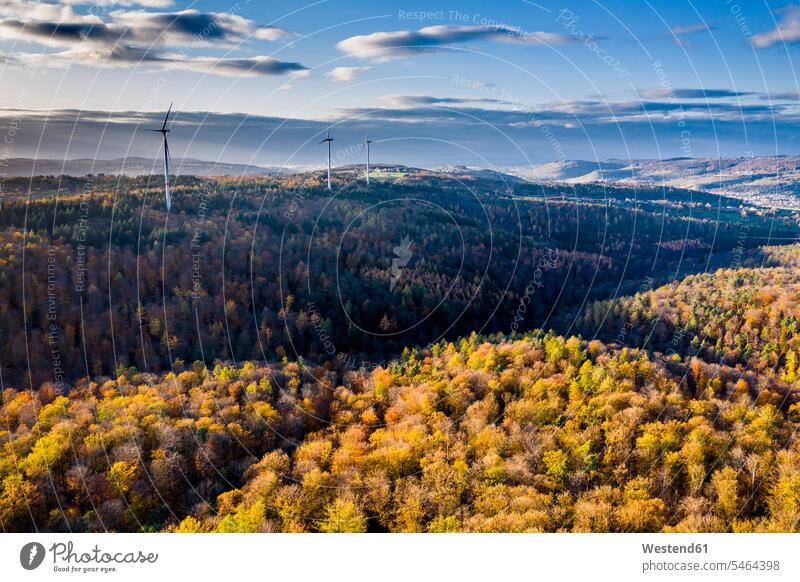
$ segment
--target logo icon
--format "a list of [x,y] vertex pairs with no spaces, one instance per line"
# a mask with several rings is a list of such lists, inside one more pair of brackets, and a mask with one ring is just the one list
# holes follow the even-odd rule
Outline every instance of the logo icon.
[[20,562],[23,568],[27,570],[33,570],[40,566],[45,557],[45,549],[43,545],[37,542],[29,542],[23,546],[20,552]]
[[402,238],[400,245],[394,247],[393,250],[396,258],[392,258],[391,266],[390,292],[394,292],[396,286],[403,274],[403,269],[407,266],[413,255],[410,238],[407,236]]

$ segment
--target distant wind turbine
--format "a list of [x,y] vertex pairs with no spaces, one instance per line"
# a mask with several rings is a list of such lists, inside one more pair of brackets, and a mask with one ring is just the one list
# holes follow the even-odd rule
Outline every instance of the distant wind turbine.
[[328,144],[328,156],[327,179],[327,187],[329,191],[332,190],[331,181],[331,143],[333,139],[330,135],[330,121],[329,124],[326,138],[320,141],[318,145],[327,142]]
[[368,186],[370,183],[370,145],[373,141],[368,138],[368,132],[365,128],[365,141],[364,143],[366,151],[366,182]]
[[164,146],[164,166],[165,184],[166,206],[168,212],[171,208],[171,195],[169,177],[169,158],[170,160],[167,135],[170,131],[167,127],[168,120],[171,110],[173,104],[171,103],[170,105],[162,126],[160,129],[146,129],[145,131],[157,132],[162,134]]

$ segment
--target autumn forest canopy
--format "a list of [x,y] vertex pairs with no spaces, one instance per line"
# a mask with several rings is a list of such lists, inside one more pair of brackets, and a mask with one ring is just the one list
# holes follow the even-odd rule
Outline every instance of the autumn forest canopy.
[[318,173],[238,179],[181,177],[174,186],[172,210],[165,213],[162,179],[101,176],[8,180],[0,217],[0,380],[0,524],[4,531],[357,532],[732,532],[797,531],[800,512],[800,270],[797,213],[751,207],[733,199],[677,189],[539,185],[505,179],[420,171],[377,175],[371,187],[338,176],[330,194]]

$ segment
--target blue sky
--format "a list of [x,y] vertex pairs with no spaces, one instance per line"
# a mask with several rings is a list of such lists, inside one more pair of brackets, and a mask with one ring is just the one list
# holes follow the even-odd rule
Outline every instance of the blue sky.
[[263,163],[312,164],[317,158],[314,137],[332,119],[346,163],[346,142],[358,142],[366,126],[372,127],[378,159],[431,166],[436,164],[511,165],[555,159],[588,159],[800,153],[796,48],[800,38],[800,4],[757,0],[604,2],[585,1],[405,2],[331,0],[318,2],[172,2],[165,0],[120,1],[95,4],[1,0],[0,5],[0,73],[4,90],[2,121],[25,120],[12,149],[16,157],[92,157],[101,141],[105,155],[149,155],[151,146],[132,131],[139,122],[149,123],[173,100],[177,110],[174,155]]

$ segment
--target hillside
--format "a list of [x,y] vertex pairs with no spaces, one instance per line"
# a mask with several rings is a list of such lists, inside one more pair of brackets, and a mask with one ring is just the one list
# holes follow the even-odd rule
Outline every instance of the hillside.
[[[401,171],[372,189],[334,177],[335,196],[326,191],[321,173],[257,178],[181,178],[175,186],[173,211],[166,213],[157,179],[115,178],[69,179],[41,178],[35,186],[60,194],[7,199],[0,214],[2,394],[0,433],[0,526],[7,531],[797,531],[800,482],[797,319],[800,315],[800,245],[762,246],[766,241],[790,242],[799,236],[795,215],[700,203],[677,196],[667,205],[619,196],[613,204],[596,198],[596,186],[577,186],[582,197],[537,198],[526,183],[498,189],[496,176],[451,176]],[[9,179],[8,186],[24,194],[25,184]]]
[[7,388],[3,393],[0,522],[9,531],[126,531],[472,531],[495,532],[538,531],[797,531],[800,411],[777,384],[763,383],[730,369],[712,370],[641,352],[537,333],[516,339],[470,337],[455,344],[440,343],[425,351],[407,352],[402,361],[372,372],[345,372],[294,363],[205,369],[200,365],[162,377],[124,370],[114,379],[83,383],[66,397]]
[[[114,378],[81,379],[66,396],[47,383],[34,392],[7,386],[3,393],[0,468],[0,522],[6,531],[123,531],[462,531],[737,532],[798,531],[800,468],[800,394],[796,364],[796,319],[800,311],[799,246],[764,248],[761,267],[750,266],[688,276],[679,283],[587,307],[586,324],[605,312],[615,319],[600,324],[610,343],[540,332],[470,337],[405,351],[400,359],[374,369],[353,369],[342,359],[319,365],[302,360],[261,364],[176,365],[174,371],[162,376],[121,367]],[[632,348],[646,336],[648,351]]]
[[[304,357],[320,363],[339,357],[377,363],[400,354],[403,348],[467,335],[555,327],[568,334],[554,318],[580,309],[584,303],[635,292],[646,279],[657,285],[728,262],[732,253],[749,253],[769,241],[795,240],[800,232],[794,216],[727,209],[677,199],[669,206],[620,198],[612,204],[593,198],[603,193],[584,186],[583,197],[547,197],[527,184],[509,194],[494,181],[419,174],[366,189],[362,182],[349,183],[335,177],[336,193],[331,197],[320,173],[244,179],[181,177],[173,187],[174,206],[167,216],[158,177],[41,178],[33,183],[39,194],[27,199],[28,180],[10,178],[0,220],[0,275],[2,279],[0,329],[23,331],[0,336],[4,374],[10,378],[30,377],[31,388],[47,380],[69,384],[76,378],[114,373],[119,365],[158,372],[169,370],[173,361],[255,360]],[[58,378],[53,365],[53,352],[60,357]]]
[[[120,175],[132,177],[140,175],[155,174],[162,172],[163,161],[159,158],[151,159],[132,156],[108,160],[89,158],[71,159],[67,160],[55,159],[8,158],[2,160],[3,176],[14,177],[51,176],[69,176],[78,177],[93,174]],[[241,164],[202,160],[191,158],[172,158],[171,162],[173,169],[177,174],[195,176],[261,176],[288,172],[285,168],[260,166],[253,164]]]
[[719,270],[715,272],[691,275],[674,284],[619,299],[595,302],[587,308],[577,322],[577,329],[584,335],[683,356],[699,356],[708,361],[743,368],[793,384],[800,378],[800,337],[797,330],[800,317],[800,280],[797,269],[800,258],[800,247],[766,247],[759,262],[766,266]]
[[624,161],[620,160],[596,161],[567,160],[503,169],[512,174],[534,182],[561,182],[573,184],[587,184],[592,183],[625,186],[658,186],[699,191],[740,199],[749,203],[769,207],[800,208],[800,156],[756,156],[732,158],[680,158]]

